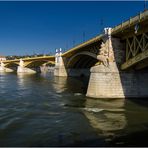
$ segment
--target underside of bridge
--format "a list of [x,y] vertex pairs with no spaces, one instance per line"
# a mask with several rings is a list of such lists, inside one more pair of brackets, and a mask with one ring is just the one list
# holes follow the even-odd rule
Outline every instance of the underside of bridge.
[[53,64],[53,62],[45,60],[36,61],[38,60],[34,61],[31,61],[25,64],[25,67],[32,68],[39,67],[46,63],[49,64]]
[[69,62],[67,67],[70,68],[76,69],[83,68],[90,68],[96,64],[98,60],[95,58],[91,56],[87,55],[79,55],[77,56]]
[[70,58],[66,66],[68,76],[89,76],[90,74],[90,68],[95,65],[98,61],[95,54],[88,52],[82,52],[78,54],[77,54]]
[[6,64],[5,65],[5,70],[8,71],[12,72],[13,71],[17,71],[17,67],[19,66],[19,63],[15,62],[11,62]]
[[[43,68],[40,67],[44,66],[52,66],[53,67],[54,66],[54,62],[47,60],[37,60],[35,61],[31,61],[25,64],[25,67],[35,71],[37,72],[41,72],[45,70],[45,67]],[[46,70],[47,72],[47,67]]]

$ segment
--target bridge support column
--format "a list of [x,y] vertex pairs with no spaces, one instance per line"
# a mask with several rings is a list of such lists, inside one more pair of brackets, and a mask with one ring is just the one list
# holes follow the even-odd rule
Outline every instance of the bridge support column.
[[95,66],[91,68],[91,74],[87,91],[87,95],[88,97],[99,98],[147,98],[148,96],[148,79],[147,74],[148,76],[148,70],[134,71],[135,70],[127,71],[120,71],[116,65],[115,63],[110,63],[110,67],[106,67],[102,65]]
[[60,55],[62,55],[62,51],[60,47],[60,51],[58,54],[58,49],[56,49],[55,61],[55,65],[54,74],[56,76],[62,76],[67,77],[67,71],[65,67],[63,57]]
[[111,38],[111,28],[105,28],[105,34],[103,40],[103,42],[100,49],[99,54],[97,57],[97,59],[102,63],[99,65],[95,66],[91,68],[91,73],[88,88],[87,92],[87,96],[97,98],[124,98],[125,96],[123,88],[122,81],[118,64],[119,66],[124,56],[122,48],[122,44],[121,44],[119,39],[113,38]]
[[9,68],[6,68],[4,63],[1,61],[0,66],[0,72],[13,72],[13,70]]
[[124,98],[125,96],[123,88],[122,83],[120,76],[120,74],[117,67],[115,63],[110,63],[109,67],[105,67],[104,65],[100,65],[92,67],[91,70],[91,74],[88,87],[87,94],[85,94],[89,97],[98,98]]
[[17,73],[25,73],[23,74],[27,73],[25,74],[31,74],[36,73],[36,71],[31,69],[24,66],[24,62],[21,58],[20,61],[19,65],[17,69]]
[[5,67],[3,62],[1,60],[0,68],[0,72],[5,72]]

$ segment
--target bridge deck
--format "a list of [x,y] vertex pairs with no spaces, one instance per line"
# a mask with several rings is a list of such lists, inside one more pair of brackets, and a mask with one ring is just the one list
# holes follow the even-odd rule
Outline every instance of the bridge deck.
[[[29,61],[42,60],[49,60],[54,61],[55,59],[55,57],[53,56],[43,56],[41,57],[26,58],[22,58],[23,61]],[[5,64],[11,62],[19,62],[20,60],[21,59],[17,59],[13,60],[7,60],[2,62],[5,63]]]

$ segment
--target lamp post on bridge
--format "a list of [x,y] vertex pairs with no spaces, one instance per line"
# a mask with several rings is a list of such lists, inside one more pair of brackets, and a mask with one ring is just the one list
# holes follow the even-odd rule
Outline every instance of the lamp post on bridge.
[[57,66],[59,61],[58,58],[58,49],[56,49],[55,59],[55,63]]
[[62,65],[62,48],[60,48],[59,51],[59,64]]
[[58,49],[56,49],[55,60],[55,64],[57,65],[61,65],[62,63],[62,48]]
[[107,27],[109,28],[104,28],[105,34],[107,35],[108,39],[108,59],[110,57],[111,47],[112,49],[111,40],[111,29],[113,28]]

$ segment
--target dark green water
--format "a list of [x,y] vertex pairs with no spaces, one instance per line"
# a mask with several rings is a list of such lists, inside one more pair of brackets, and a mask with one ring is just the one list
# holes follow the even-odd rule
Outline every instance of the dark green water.
[[0,75],[0,146],[72,146],[148,146],[148,101],[139,99],[138,100],[116,99],[111,100],[101,99],[92,99],[85,97],[84,82],[81,81],[75,78],[69,78],[55,77],[51,74],[26,75],[8,74],[1,74]]

